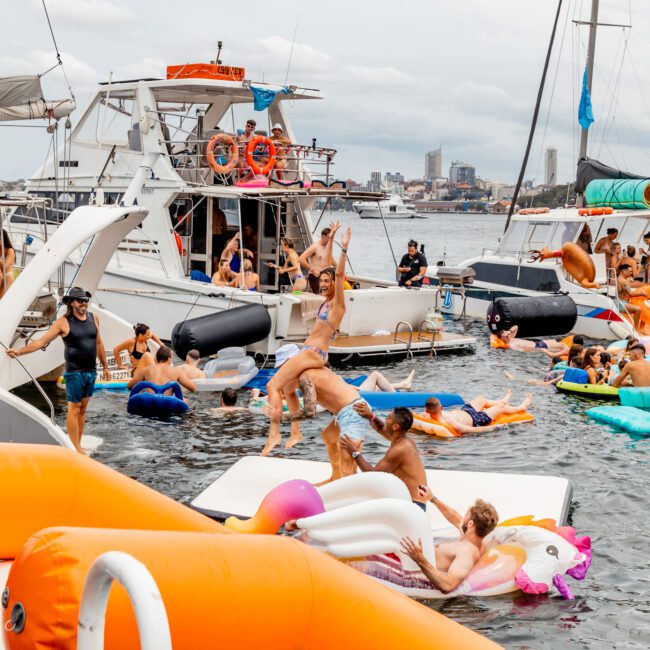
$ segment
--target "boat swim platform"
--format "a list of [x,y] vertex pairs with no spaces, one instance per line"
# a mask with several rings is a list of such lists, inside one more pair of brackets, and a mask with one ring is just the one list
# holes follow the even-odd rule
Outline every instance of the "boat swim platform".
[[[566,524],[572,497],[572,486],[570,480],[561,477],[538,475],[426,469],[428,484],[436,496],[462,514],[480,497],[496,506],[500,521],[531,514],[537,519],[552,518],[560,525]],[[254,515],[266,494],[280,484],[293,479],[301,479],[316,483],[327,480],[331,474],[331,465],[327,462],[323,462],[272,457],[247,456],[240,459],[210,485],[190,503],[191,507],[211,517],[222,520],[232,515],[246,518]],[[450,525],[433,505],[428,504],[427,514],[433,530],[448,530]]]
[[348,357],[354,355],[361,357],[370,356],[421,354],[427,354],[433,350],[435,353],[471,350],[476,343],[476,338],[460,334],[445,332],[434,332],[424,331],[420,333],[415,332],[411,335],[409,331],[401,331],[396,334],[349,336],[341,334],[329,346],[328,354],[333,357]]

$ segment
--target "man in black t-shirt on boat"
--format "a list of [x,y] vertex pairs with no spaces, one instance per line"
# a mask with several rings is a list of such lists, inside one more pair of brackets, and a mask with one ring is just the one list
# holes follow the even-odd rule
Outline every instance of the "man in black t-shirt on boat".
[[401,274],[399,282],[399,286],[412,287],[420,287],[427,270],[428,263],[423,253],[418,252],[418,242],[411,239],[408,243],[408,253],[403,256],[397,269]]

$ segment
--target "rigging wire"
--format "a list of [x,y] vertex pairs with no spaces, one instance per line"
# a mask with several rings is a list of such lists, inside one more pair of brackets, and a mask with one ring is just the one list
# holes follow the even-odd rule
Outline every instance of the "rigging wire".
[[[70,82],[65,71],[56,39],[45,0],[42,0],[43,7],[55,49],[57,61],[58,61],[57,65],[60,66],[66,83],[72,99],[75,99]],[[57,66],[54,66],[41,75],[46,74]]]

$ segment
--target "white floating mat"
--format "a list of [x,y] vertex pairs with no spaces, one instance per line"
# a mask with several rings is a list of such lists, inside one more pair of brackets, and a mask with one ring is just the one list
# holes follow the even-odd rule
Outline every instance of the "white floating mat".
[[[442,470],[427,469],[428,483],[434,495],[463,514],[476,498],[481,498],[493,504],[497,509],[500,521],[523,515],[532,515],[536,518],[551,518],[560,524],[566,523],[572,490],[569,479],[551,476]],[[254,456],[247,456],[239,460],[190,503],[192,507],[213,517],[222,518],[231,515],[242,517],[253,516],[264,497],[271,489],[284,482],[294,479],[302,479],[315,483],[327,480],[331,474],[330,463],[323,462]],[[449,524],[433,505],[429,503],[427,511],[433,530],[448,528]]]

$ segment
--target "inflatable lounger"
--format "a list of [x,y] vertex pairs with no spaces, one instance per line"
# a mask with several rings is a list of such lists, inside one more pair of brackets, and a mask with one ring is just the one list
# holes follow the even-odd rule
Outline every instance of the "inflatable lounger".
[[[414,418],[411,430],[424,433],[442,438],[454,438],[462,436],[450,426],[439,421],[433,421],[426,413],[418,414],[413,413]],[[532,422],[534,419],[533,415],[527,411],[521,411],[516,413],[500,415],[492,421],[491,425],[502,425]]]
[[380,472],[353,475],[318,488],[303,480],[291,480],[277,486],[266,495],[251,519],[227,518],[225,525],[239,533],[274,535],[286,521],[295,520],[299,529],[308,535],[306,540],[388,586],[409,596],[420,598],[447,598],[460,595],[493,596],[520,590],[532,594],[550,593],[554,588],[566,599],[574,598],[563,576],[583,580],[591,563],[591,543],[588,537],[577,538],[575,529],[567,526],[560,527],[551,519],[536,520],[530,515],[502,521],[485,540],[485,549],[478,563],[463,582],[452,592],[444,593],[435,588],[399,545],[403,536],[422,540],[423,553],[430,562],[435,563],[434,538],[441,539],[441,534],[433,535],[426,514],[412,502],[406,486],[392,475]]
[[650,435],[650,412],[634,407],[628,406],[601,406],[588,409],[586,412],[588,416],[599,422],[619,427],[629,432],[637,434],[646,435]]
[[372,408],[380,410],[390,410],[396,407],[419,408],[424,408],[427,399],[434,397],[439,399],[443,407],[460,406],[464,405],[464,400],[460,395],[452,393],[416,392],[401,391],[397,392],[373,392],[361,391],[360,395]]
[[227,388],[238,390],[255,378],[259,372],[252,357],[246,356],[244,349],[237,347],[230,347],[219,351],[217,358],[209,361],[204,368],[207,378],[195,380],[197,391],[222,391]]
[[556,389],[562,393],[578,395],[587,398],[606,400],[619,400],[619,389],[607,384],[589,384],[588,373],[584,370],[576,368],[568,368],[565,372],[563,377],[556,385]]
[[[131,391],[127,405],[127,410],[129,414],[153,418],[168,418],[174,415],[180,415],[186,412],[189,408],[183,397],[182,389],[176,381],[161,385],[157,385],[150,382],[138,382]],[[164,395],[163,393],[171,389],[174,395]],[[155,393],[142,392],[150,388]]]

